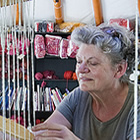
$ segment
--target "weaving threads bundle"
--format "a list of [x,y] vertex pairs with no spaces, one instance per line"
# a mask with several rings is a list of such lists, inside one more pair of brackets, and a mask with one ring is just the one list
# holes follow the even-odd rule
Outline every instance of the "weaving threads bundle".
[[[31,47],[33,44],[33,26],[29,19],[31,19],[30,14],[29,7],[32,6],[29,2],[25,3],[24,3],[23,10],[22,8],[23,1],[24,2],[28,0],[3,0],[1,1],[0,2],[0,36],[1,42],[0,40],[0,45],[2,49],[2,97],[1,95],[2,102],[1,106],[2,112],[2,116],[0,116],[0,124],[1,136],[5,139],[13,139],[11,138],[18,139],[33,139],[33,134],[29,132],[29,130],[25,127],[29,126],[31,126],[30,117],[30,97],[31,91],[30,93],[29,79],[30,75],[29,74],[29,62],[33,63],[31,59],[34,57],[29,57],[29,43],[27,39],[28,38],[31,43]],[[21,118],[21,112],[22,112],[23,120],[21,123],[21,119],[19,119],[16,121],[10,120],[12,114],[14,120],[16,119],[14,118]],[[24,9],[23,19],[24,17],[24,24],[22,27],[22,9],[23,11]],[[25,73],[26,75],[27,84],[25,84]],[[31,48],[31,54],[33,54],[33,50]],[[7,67],[5,69],[5,67],[7,63]],[[12,74],[12,78],[10,74],[10,72]],[[5,74],[9,74],[6,77]],[[5,118],[8,116],[9,119]],[[27,117],[28,115],[28,119],[27,121]],[[22,72],[21,74],[19,73]]]

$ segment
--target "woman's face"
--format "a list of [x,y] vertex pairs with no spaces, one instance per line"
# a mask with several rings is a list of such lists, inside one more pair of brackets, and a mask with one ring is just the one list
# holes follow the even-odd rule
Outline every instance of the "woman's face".
[[115,81],[114,74],[115,76],[115,68],[112,67],[111,62],[105,54],[101,52],[98,48],[93,45],[82,44],[79,49],[76,58],[77,61],[76,66],[76,72],[79,84],[81,90],[91,92],[100,92],[111,88],[112,85]]

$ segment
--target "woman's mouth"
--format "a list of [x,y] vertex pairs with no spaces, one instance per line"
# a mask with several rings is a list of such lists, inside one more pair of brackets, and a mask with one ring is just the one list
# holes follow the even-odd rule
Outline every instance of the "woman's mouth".
[[81,77],[80,76],[79,81],[91,81],[93,79],[85,77]]

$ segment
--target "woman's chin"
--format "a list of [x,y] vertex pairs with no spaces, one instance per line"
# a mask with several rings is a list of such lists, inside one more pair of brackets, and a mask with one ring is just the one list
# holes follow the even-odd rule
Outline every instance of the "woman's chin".
[[81,84],[79,86],[82,91],[89,91],[89,87],[87,85]]

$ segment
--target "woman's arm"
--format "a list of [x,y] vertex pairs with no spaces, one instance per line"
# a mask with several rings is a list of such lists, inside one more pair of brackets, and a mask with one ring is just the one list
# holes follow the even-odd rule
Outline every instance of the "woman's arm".
[[60,124],[65,126],[69,129],[71,129],[71,124],[69,122],[59,111],[55,110],[51,116],[43,123],[46,123],[48,124],[51,123],[49,124],[54,123]]
[[71,124],[69,122],[59,111],[55,110],[53,114],[43,123],[37,125],[32,128],[33,133],[34,131],[35,139],[38,140],[36,139],[43,140],[43,139],[46,140],[56,139],[65,140],[63,139],[72,140],[70,139],[75,140],[81,140],[76,136],[75,136],[71,130]]

